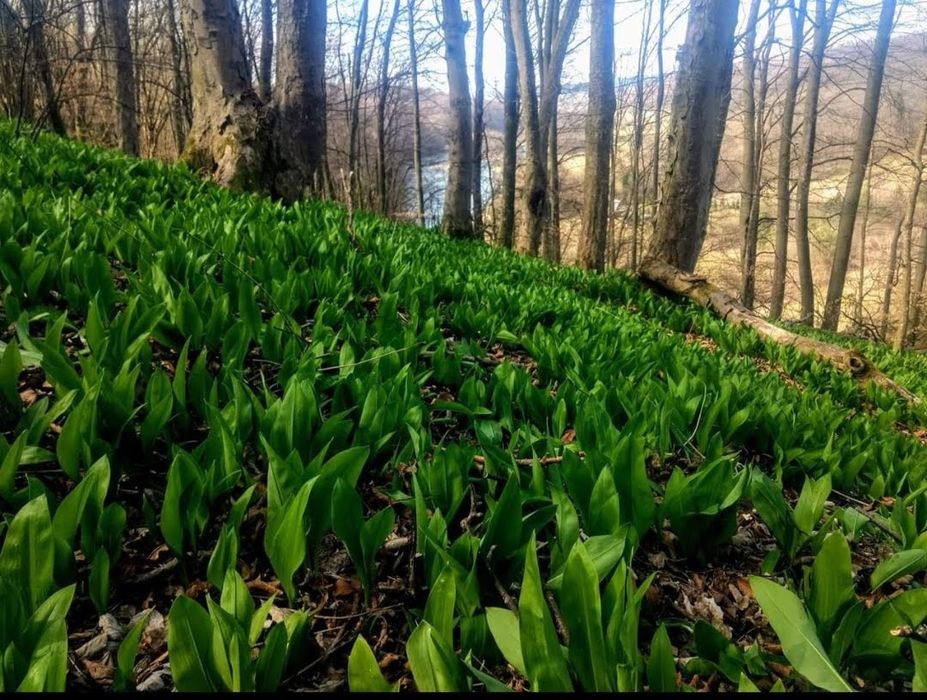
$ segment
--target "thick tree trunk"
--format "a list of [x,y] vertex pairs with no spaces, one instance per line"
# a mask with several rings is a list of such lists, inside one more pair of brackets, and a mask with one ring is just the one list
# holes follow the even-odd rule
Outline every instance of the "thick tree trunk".
[[515,240],[515,194],[518,122],[519,118],[518,62],[510,18],[509,0],[503,0],[503,28],[505,47],[503,153],[502,200],[502,211],[500,227],[501,244],[504,248],[513,249]]
[[546,149],[542,144],[538,97],[534,66],[534,56],[531,46],[529,31],[526,0],[509,0],[509,19],[516,48],[524,139],[524,175],[522,189],[522,227],[525,232],[523,245],[527,244],[527,253],[538,256],[545,219],[549,208],[547,193],[547,176],[545,164]]
[[261,101],[251,84],[239,14],[235,0],[182,0],[182,19],[190,54],[193,119],[183,157],[193,168],[207,175],[219,184],[236,189],[266,193],[272,189],[271,141],[273,126],[273,114]]
[[445,234],[454,237],[470,237],[474,234],[471,210],[473,172],[472,120],[465,48],[466,24],[463,19],[459,0],[442,0],[445,41],[445,54],[447,69],[451,123],[449,138],[448,178],[445,196],[443,223],[442,227]]
[[383,50],[377,98],[376,115],[377,149],[377,182],[378,204],[379,211],[385,215],[390,215],[387,198],[387,178],[386,127],[386,109],[390,86],[390,56],[393,37],[401,9],[400,0],[395,0],[393,10],[383,40]]
[[713,311],[728,323],[751,327],[764,339],[795,348],[800,352],[831,363],[849,374],[862,384],[871,383],[896,393],[911,403],[921,403],[918,397],[882,373],[866,358],[856,350],[833,345],[788,331],[762,318],[748,309],[733,296],[710,283],[704,278],[681,270],[660,260],[650,259],[643,263],[640,272],[643,278],[675,294],[684,296]]
[[[45,34],[46,8],[44,0],[23,0],[24,11],[27,30],[27,45],[31,48],[38,80],[42,88],[45,101],[45,115],[53,131],[60,135],[66,135],[66,129],[60,109],[57,90],[54,82]],[[21,90],[21,95],[24,96],[26,90]],[[22,79],[29,80],[28,76]]]
[[[273,0],[261,0],[261,48],[258,69],[258,82],[260,90],[261,99],[266,103],[272,99],[272,67],[274,52]],[[312,0],[308,0],[305,4],[313,5],[317,3]],[[320,3],[324,6],[324,2]]]
[[822,324],[825,330],[836,330],[839,324],[842,300],[858,206],[865,172],[869,159],[879,105],[886,58],[888,51],[895,12],[896,0],[883,0],[882,7],[867,80],[867,84],[850,173],[842,204],[835,248]]
[[419,226],[424,226],[424,202],[422,152],[422,137],[419,88],[418,81],[418,67],[417,44],[415,34],[415,19],[414,12],[415,0],[409,0],[407,8],[408,22],[408,32],[410,56],[413,109],[413,167],[415,180],[416,214]]
[[729,102],[734,48],[734,31],[737,19],[738,0],[693,0],[689,15],[686,41],[679,54],[670,133],[670,154],[663,180],[660,207],[648,256],[656,258],[687,271],[694,269],[705,235],[714,180]]
[[753,234],[758,230],[751,226],[751,218],[757,177],[756,148],[756,65],[756,45],[757,25],[760,0],[752,0],[747,21],[744,43],[744,57],[742,62],[743,78],[743,140],[742,149],[743,169],[742,173],[739,221],[745,234],[741,254],[742,271],[741,300],[748,309],[754,305],[757,240]]
[[482,167],[483,159],[482,155],[484,122],[484,76],[483,69],[484,47],[484,5],[483,0],[474,0],[475,18],[474,16],[475,42],[473,117],[473,178],[472,187],[474,238],[483,239],[483,226]]
[[278,0],[277,73],[275,100],[277,122],[276,131],[278,166],[275,189],[280,196],[289,202],[307,195],[321,196],[325,190],[325,165],[327,132],[326,117],[325,47],[327,19],[325,3],[320,1]]
[[907,342],[913,314],[913,304],[912,293],[914,277],[913,238],[913,230],[917,207],[925,170],[924,149],[927,142],[927,111],[925,111],[924,121],[914,151],[914,179],[903,223],[903,272],[898,324],[893,344],[896,350],[902,350]]
[[791,193],[791,150],[795,109],[799,84],[799,72],[804,34],[804,22],[807,11],[807,0],[798,0],[799,4],[795,8],[795,0],[790,0],[791,46],[787,86],[781,124],[777,170],[777,205],[774,273],[769,317],[774,321],[780,318],[783,310],[788,262],[788,251]]
[[591,34],[588,108],[585,127],[585,154],[584,197],[579,257],[580,267],[604,271],[608,227],[609,203],[609,176],[616,104],[614,70],[614,0],[603,0],[593,4],[590,12]]
[[128,19],[129,0],[103,0],[104,18],[108,47],[108,53],[114,66],[115,82],[114,98],[118,124],[119,145],[124,152],[133,156],[139,156],[139,129],[137,115],[135,74]]
[[815,29],[810,63],[807,75],[807,85],[804,103],[804,121],[801,148],[801,162],[796,187],[795,233],[801,295],[801,323],[813,326],[815,302],[813,274],[811,262],[809,231],[809,200],[816,142],[818,107],[824,57],[836,13],[840,0],[831,0],[829,8],[824,0],[816,0]]

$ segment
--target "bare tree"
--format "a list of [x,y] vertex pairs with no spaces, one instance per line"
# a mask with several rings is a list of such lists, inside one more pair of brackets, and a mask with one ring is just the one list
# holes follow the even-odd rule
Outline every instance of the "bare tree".
[[116,108],[120,148],[129,155],[139,156],[139,129],[137,117],[136,86],[128,19],[129,0],[102,0],[103,15],[112,63],[115,69],[115,86],[114,97]]
[[593,4],[590,12],[591,32],[589,94],[586,121],[586,150],[584,184],[584,201],[582,217],[582,232],[580,242],[579,265],[588,269],[604,270],[608,226],[609,204],[609,175],[616,104],[614,70],[614,0],[602,0]]
[[679,53],[669,138],[671,151],[663,178],[660,206],[648,255],[685,271],[694,270],[705,236],[712,190],[731,92],[735,28],[737,17],[738,0],[692,0],[689,14],[686,41]]
[[383,40],[380,77],[377,94],[376,122],[377,138],[377,180],[378,206],[381,213],[388,214],[387,193],[386,131],[386,110],[390,87],[390,54],[393,37],[401,9],[400,0],[395,0],[393,10]]
[[503,0],[503,11],[504,15],[503,28],[505,47],[504,104],[502,211],[500,227],[500,239],[503,247],[513,249],[515,240],[515,197],[517,142],[519,111],[519,77],[517,56],[511,21],[510,0]]
[[869,158],[878,112],[886,59],[894,20],[896,0],[883,0],[867,80],[866,91],[854,149],[851,168],[842,204],[835,248],[822,324],[825,330],[836,330],[838,325],[856,218],[865,173]]
[[484,128],[484,98],[485,90],[483,70],[485,22],[485,10],[483,0],[474,0],[475,15],[474,19],[475,41],[473,119],[473,154],[472,185],[474,238],[483,238],[482,161],[483,134]]
[[757,229],[751,226],[753,203],[758,175],[756,155],[757,150],[756,97],[756,39],[760,0],[751,0],[744,42],[744,55],[742,63],[744,112],[743,117],[743,174],[741,188],[739,221],[744,230],[744,241],[741,254],[742,270],[741,300],[747,308],[753,308],[755,288],[757,240],[756,235]]
[[[26,48],[31,48],[36,72],[42,89],[45,102],[45,114],[52,129],[61,136],[67,134],[59,103],[58,94],[53,78],[45,32],[46,16],[46,6],[44,0],[23,0],[24,14],[27,30]],[[26,96],[26,76],[21,76],[19,81],[21,94],[20,105],[25,110]],[[26,66],[26,58],[28,54],[24,54],[22,66]]]
[[925,169],[924,150],[927,139],[927,109],[925,109],[924,120],[914,150],[914,177],[903,223],[903,268],[902,285],[897,328],[892,346],[897,350],[903,349],[906,345],[914,314],[912,295],[914,276],[913,263],[913,227]]
[[[266,102],[270,101],[272,97],[272,84],[271,84],[274,50],[273,5],[273,0],[261,0],[261,46],[258,70],[258,80],[261,98]],[[309,0],[306,4],[317,4]]]
[[473,235],[473,224],[471,210],[473,170],[472,121],[464,39],[466,31],[466,24],[463,19],[459,0],[442,0],[446,58],[451,119],[449,139],[448,177],[445,198],[443,222],[442,227],[445,233],[453,237],[469,237]]
[[424,227],[424,196],[422,162],[422,134],[418,77],[419,70],[418,63],[417,41],[415,35],[415,18],[414,14],[415,0],[409,0],[407,8],[408,24],[408,33],[410,56],[411,80],[413,107],[413,165],[415,180],[416,212],[418,224]]
[[774,275],[769,316],[771,320],[778,320],[781,316],[784,303],[785,284],[788,262],[788,251],[791,193],[791,153],[794,117],[799,83],[799,72],[804,32],[804,22],[807,11],[807,0],[798,0],[797,7],[794,0],[789,0],[789,9],[791,29],[791,44],[788,75],[781,125],[777,169],[777,202]]

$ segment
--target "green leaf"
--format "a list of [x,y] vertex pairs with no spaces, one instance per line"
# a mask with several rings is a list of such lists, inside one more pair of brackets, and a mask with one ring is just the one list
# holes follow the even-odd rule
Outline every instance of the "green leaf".
[[665,625],[660,625],[652,640],[650,656],[647,663],[647,677],[651,692],[674,692],[678,690],[676,679],[676,664],[668,634]]
[[348,659],[348,687],[351,692],[399,692],[399,683],[389,683],[382,674],[373,652],[363,636],[358,634]]
[[927,550],[907,550],[896,553],[878,565],[871,576],[871,587],[873,591],[885,584],[896,580],[904,576],[918,572],[927,568]]
[[226,572],[221,590],[220,605],[222,609],[228,613],[245,629],[249,629],[254,612],[254,604],[246,584],[235,568],[229,568]]
[[117,691],[125,691],[134,689],[134,666],[139,644],[143,633],[146,628],[151,611],[147,610],[142,616],[126,634],[119,646],[117,654],[117,660],[113,684],[113,689]]
[[216,682],[216,671],[213,667],[210,659],[213,634],[213,624],[208,613],[191,599],[183,595],[174,600],[168,616],[167,627],[167,641],[173,681],[177,690],[185,692],[215,692],[223,689]]
[[429,595],[424,613],[424,620],[431,624],[438,636],[448,648],[452,648],[453,644],[454,615],[456,595],[456,583],[453,569],[449,566],[445,566],[435,583]]
[[519,600],[519,629],[526,674],[533,691],[556,691],[567,692],[572,691],[573,687],[554,624],[547,606],[542,587],[536,551],[536,540],[533,532],[526,549],[523,583]]
[[740,678],[738,686],[738,692],[760,692],[759,689],[753,682],[746,674],[742,672]]
[[23,506],[15,516],[6,534],[0,556],[0,577],[17,583],[22,595],[27,614],[31,615],[48,596],[53,588],[53,578],[54,546],[52,525],[45,496],[41,495],[33,499]]
[[752,575],[749,580],[755,597],[780,640],[786,657],[796,670],[817,687],[833,691],[851,691],[852,689],[836,670],[825,652],[817,635],[814,624],[798,597],[787,589],[771,581]]
[[812,534],[823,513],[824,505],[827,498],[831,491],[831,479],[829,474],[815,481],[807,476],[793,514],[793,519],[798,528],[804,533],[808,535]]
[[100,548],[95,554],[92,562],[88,585],[90,597],[98,613],[104,614],[108,606],[110,578],[110,558],[105,548]]
[[915,671],[912,683],[912,690],[915,692],[927,692],[927,643],[913,640],[911,642],[912,655],[914,660]]
[[491,607],[486,609],[487,622],[494,640],[506,661],[514,667],[522,676],[527,677],[527,673],[523,657],[518,617],[511,610],[504,608]]
[[312,489],[318,477],[314,477],[303,485],[300,489],[274,517],[269,517],[265,533],[264,546],[269,559],[291,603],[296,600],[296,592],[292,577],[306,559],[306,510]]
[[408,660],[417,689],[421,692],[462,692],[468,689],[458,660],[452,649],[447,648],[434,628],[428,622],[422,622],[411,634],[406,646]]
[[854,583],[849,546],[843,534],[838,531],[827,536],[812,566],[810,592],[808,606],[815,619],[823,641],[828,644],[833,630],[839,622],[848,606],[855,600]]
[[71,492],[63,499],[55,513],[53,520],[53,529],[56,536],[73,546],[78,527],[88,506],[97,513],[102,513],[104,501],[109,485],[111,471],[109,462],[106,457],[102,457],[89,468],[83,478]]
[[284,624],[276,623],[270,630],[265,640],[264,646],[258,658],[255,670],[256,680],[256,691],[261,692],[272,692],[277,690],[283,676],[287,660],[287,632]]
[[23,366],[22,359],[17,342],[9,342],[4,349],[0,361],[0,398],[18,410],[21,406],[21,400],[18,390],[18,378]]
[[582,542],[577,542],[572,549],[566,563],[560,598],[560,607],[569,635],[569,659],[584,689],[591,692],[607,692],[613,690],[613,666],[608,662],[606,654],[598,576],[595,567]]

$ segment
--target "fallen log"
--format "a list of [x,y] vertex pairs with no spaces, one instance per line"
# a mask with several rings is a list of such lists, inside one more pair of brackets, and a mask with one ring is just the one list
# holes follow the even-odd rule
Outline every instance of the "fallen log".
[[912,404],[922,403],[919,397],[884,374],[868,359],[857,350],[841,347],[791,332],[767,321],[751,311],[732,295],[717,287],[701,276],[683,271],[665,262],[650,257],[642,263],[639,273],[642,278],[671,293],[686,297],[702,306],[710,309],[727,322],[752,328],[763,338],[780,344],[794,347],[800,352],[829,362],[839,369],[846,372],[862,384],[871,383],[897,394]]

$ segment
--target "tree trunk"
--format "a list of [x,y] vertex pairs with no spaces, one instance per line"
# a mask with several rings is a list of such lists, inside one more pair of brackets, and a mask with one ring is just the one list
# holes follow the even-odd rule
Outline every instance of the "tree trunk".
[[859,269],[857,289],[856,311],[854,317],[857,333],[861,333],[863,326],[866,258],[866,243],[871,206],[872,174],[873,164],[870,159],[866,179],[866,189],[863,219],[861,223],[859,249]]
[[561,209],[559,165],[558,112],[556,108],[551,118],[550,131],[548,139],[548,163],[550,212],[545,232],[545,238],[542,253],[546,260],[559,263],[561,259],[561,242],[560,237]]
[[325,49],[327,20],[325,3],[317,1],[278,0],[277,73],[275,100],[277,122],[276,133],[278,168],[276,179],[276,191],[285,200],[292,201],[306,195],[321,196],[325,189],[325,166],[327,133],[326,112]]
[[168,29],[171,52],[171,60],[173,87],[171,95],[171,116],[178,156],[183,152],[189,121],[185,98],[188,88],[188,83],[183,68],[183,54],[180,34],[178,28],[174,0],[167,0],[166,9],[168,20]]
[[850,172],[842,206],[822,325],[825,330],[836,330],[839,323],[841,306],[858,206],[865,172],[869,159],[879,105],[886,58],[894,19],[896,0],[883,0],[879,23],[870,64],[866,90]]
[[657,0],[659,5],[658,31],[657,38],[657,91],[655,105],[653,149],[652,186],[654,200],[652,211],[652,217],[655,222],[659,206],[660,199],[659,188],[660,166],[660,150],[662,146],[661,134],[664,102],[665,98],[665,80],[663,58],[666,6],[667,0]]
[[519,81],[519,91],[522,108],[524,143],[524,180],[522,188],[522,226],[525,232],[524,237],[528,253],[535,256],[539,254],[544,221],[548,211],[547,186],[547,176],[544,158],[546,151],[542,145],[538,98],[534,67],[534,56],[531,46],[528,23],[526,0],[509,0],[510,22],[516,50]]
[[652,0],[647,0],[642,29],[642,37],[638,52],[638,64],[635,79],[635,101],[632,156],[631,191],[632,229],[630,265],[632,270],[637,268],[639,260],[639,251],[641,239],[640,223],[641,215],[641,191],[643,147],[644,113],[644,75],[646,68],[653,5]]
[[442,227],[445,234],[454,237],[473,237],[473,224],[471,210],[473,171],[472,119],[465,49],[465,35],[467,26],[463,19],[459,0],[442,0],[446,58],[451,122],[449,137],[448,175]]
[[[258,70],[258,80],[261,98],[265,103],[270,101],[272,97],[272,66],[274,51],[273,0],[261,0],[261,47]],[[309,0],[306,4],[316,4],[313,0]]]
[[795,0],[790,0],[789,8],[791,24],[791,46],[788,79],[781,123],[777,170],[777,202],[775,260],[770,312],[770,320],[778,320],[781,316],[784,303],[785,287],[788,264],[788,249],[791,195],[791,150],[795,109],[799,84],[799,72],[804,32],[804,22],[807,11],[807,0],[799,0],[799,6],[795,8]]
[[579,263],[582,268],[604,271],[609,209],[609,171],[611,166],[612,144],[616,106],[614,71],[614,14],[615,0],[603,0],[593,4],[590,12],[591,34],[588,108],[585,127],[585,152],[584,197],[579,257]]
[[475,16],[474,26],[475,32],[474,87],[473,110],[473,178],[472,187],[474,238],[483,239],[482,156],[484,121],[484,77],[483,68],[484,46],[484,5],[483,0],[474,0]]
[[886,283],[884,288],[881,315],[881,334],[883,341],[887,342],[893,290],[897,282],[898,250],[904,221],[903,217],[898,219],[891,242]]
[[924,149],[927,142],[927,111],[925,111],[924,121],[914,151],[914,179],[903,223],[903,274],[898,326],[896,330],[893,346],[897,351],[904,348],[906,344],[913,314],[913,304],[912,293],[914,276],[913,263],[913,226],[925,168],[924,157]]
[[510,18],[512,17],[509,7],[510,0],[503,0],[503,28],[505,47],[504,101],[502,208],[500,237],[502,246],[510,250],[514,247],[515,217],[515,191],[517,152],[517,138],[519,114],[519,94],[518,87],[519,77],[517,56]]
[[193,118],[183,157],[194,169],[207,175],[219,184],[241,190],[268,193],[272,188],[271,140],[273,127],[273,113],[263,105],[251,84],[239,14],[235,0],[182,0],[182,19],[190,53]]
[[415,36],[415,19],[414,14],[415,0],[409,0],[407,8],[412,91],[413,107],[413,166],[415,181],[416,207],[417,223],[424,228],[424,201],[422,155],[422,137],[419,88],[418,81],[418,67],[417,44]]
[[742,271],[741,300],[748,309],[754,305],[757,240],[754,235],[757,230],[750,225],[757,177],[756,146],[756,105],[755,84],[756,62],[756,34],[760,0],[752,0],[747,21],[744,43],[744,56],[742,64],[743,76],[743,98],[744,102],[743,123],[744,136],[742,157],[743,161],[739,219],[744,231],[744,239],[741,254]]
[[913,290],[914,298],[911,305],[913,311],[910,330],[912,335],[917,333],[921,326],[924,308],[927,298],[925,286],[927,279],[927,226],[922,226],[917,249],[918,253],[915,263],[913,275],[914,279]]
[[[27,44],[32,50],[37,75],[42,88],[45,101],[45,114],[53,131],[62,136],[66,135],[66,128],[61,114],[57,91],[52,74],[45,34],[45,5],[44,0],[23,0],[27,30]],[[25,81],[29,79],[24,76]]]
[[714,180],[729,102],[734,50],[734,31],[737,19],[738,0],[693,0],[689,14],[686,41],[679,53],[671,122],[670,143],[671,153],[664,175],[660,207],[648,256],[657,258],[686,271],[694,269],[705,235]]
[[688,298],[713,311],[728,323],[751,327],[763,338],[779,344],[793,347],[800,352],[831,363],[864,385],[870,383],[894,392],[913,404],[922,403],[918,397],[882,373],[866,358],[856,350],[833,345],[808,337],[793,333],[765,320],[745,307],[733,296],[713,285],[704,278],[681,270],[659,260],[649,259],[642,264],[641,276],[668,291]]
[[386,118],[386,109],[390,86],[390,56],[392,40],[401,9],[400,0],[395,0],[393,10],[383,40],[383,51],[377,97],[376,118],[377,144],[377,186],[379,211],[385,215],[390,215],[387,197]]
[[114,98],[118,123],[119,145],[124,152],[133,156],[139,156],[139,131],[137,115],[135,75],[128,20],[129,0],[103,0],[104,20],[109,48],[108,52],[115,69],[115,83]]
[[358,166],[358,149],[362,79],[363,75],[362,59],[366,41],[369,12],[369,0],[362,0],[359,17],[358,28],[353,51],[351,67],[351,78],[349,100],[348,127],[348,190],[345,194],[350,200],[352,204],[359,201],[358,183],[359,179]]
[[807,86],[804,104],[804,122],[801,149],[801,166],[799,170],[796,188],[795,236],[798,261],[801,296],[801,323],[814,326],[814,286],[809,237],[809,200],[815,151],[819,97],[824,57],[836,13],[840,0],[831,0],[829,8],[824,0],[816,0],[815,26],[811,60],[807,75]]

